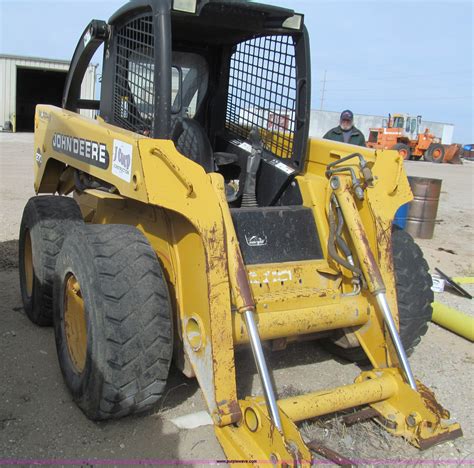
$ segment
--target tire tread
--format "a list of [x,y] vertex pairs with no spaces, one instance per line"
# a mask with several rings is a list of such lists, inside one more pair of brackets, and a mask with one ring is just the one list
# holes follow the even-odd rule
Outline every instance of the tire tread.
[[53,295],[54,272],[57,258],[61,250],[66,235],[74,228],[83,224],[82,214],[74,198],[52,195],[43,195],[30,198],[25,207],[20,228],[20,265],[22,265],[22,251],[24,247],[24,237],[26,229],[30,230],[32,236],[37,236],[39,245],[36,254],[34,252],[36,267],[39,263],[40,271],[36,272],[38,276],[38,283],[34,287],[38,289],[33,295],[34,299],[31,304],[27,304],[21,271],[23,266],[20,266],[20,283],[25,311],[32,322],[42,326],[52,325]]
[[[103,333],[105,354],[101,363],[102,373],[108,377],[104,382],[98,399],[81,407],[91,419],[97,420],[121,417],[150,410],[161,397],[165,387],[172,355],[172,328],[170,299],[163,273],[155,253],[146,239],[135,227],[122,225],[87,225],[80,233],[89,251],[94,270],[100,280],[92,293],[101,296],[104,309],[101,313],[104,325]],[[72,244],[77,239],[71,239]],[[147,320],[141,320],[146,315]]]

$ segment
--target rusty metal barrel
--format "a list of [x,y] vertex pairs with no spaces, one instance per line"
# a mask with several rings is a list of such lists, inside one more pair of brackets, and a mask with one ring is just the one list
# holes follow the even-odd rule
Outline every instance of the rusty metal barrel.
[[409,207],[406,226],[405,230],[410,233],[413,237],[425,239],[430,239],[433,237],[437,214],[441,190],[442,180],[429,178],[415,177],[408,177],[411,188],[414,198]]

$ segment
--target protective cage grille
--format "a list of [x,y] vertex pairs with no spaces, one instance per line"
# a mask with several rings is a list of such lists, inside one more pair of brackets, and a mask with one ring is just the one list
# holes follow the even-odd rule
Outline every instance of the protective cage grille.
[[115,123],[124,128],[147,135],[152,134],[154,123],[154,46],[153,21],[151,16],[145,16],[134,19],[120,28],[117,35],[116,68],[113,102],[113,114]]
[[296,65],[294,37],[287,35],[275,35],[252,39],[239,44],[231,58],[226,118],[226,128],[246,139],[251,128],[255,126],[259,129],[263,139],[265,148],[281,158],[289,158],[293,157],[294,140],[296,124]]

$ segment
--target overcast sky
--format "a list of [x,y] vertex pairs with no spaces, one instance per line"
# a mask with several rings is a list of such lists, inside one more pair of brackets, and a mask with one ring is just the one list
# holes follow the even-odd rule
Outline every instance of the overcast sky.
[[[383,0],[365,1],[275,0],[267,3],[289,7],[305,14],[305,22],[310,32],[313,80],[312,87],[312,108],[320,109],[324,73],[326,70],[326,86],[323,109],[337,111],[350,107],[355,113],[384,115],[398,112],[423,115],[423,119],[455,124],[454,141],[462,143],[474,143],[473,118],[473,26],[474,14],[473,1],[423,1]],[[70,59],[81,33],[92,18],[108,19],[126,0],[108,0],[74,1],[66,0],[46,1],[0,0],[0,53]]]

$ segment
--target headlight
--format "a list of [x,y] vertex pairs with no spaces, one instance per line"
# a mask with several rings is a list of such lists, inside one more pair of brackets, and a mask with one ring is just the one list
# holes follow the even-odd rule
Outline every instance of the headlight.
[[303,22],[303,16],[298,14],[296,14],[291,17],[287,18],[283,23],[282,26],[285,28],[291,29],[300,30]]
[[174,0],[173,3],[173,10],[178,11],[195,14],[196,13],[197,5],[197,0]]

